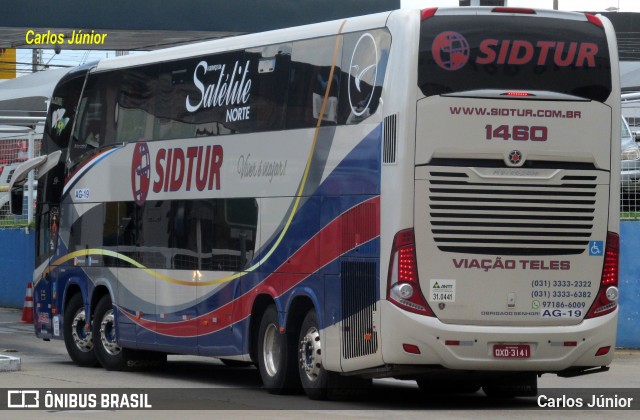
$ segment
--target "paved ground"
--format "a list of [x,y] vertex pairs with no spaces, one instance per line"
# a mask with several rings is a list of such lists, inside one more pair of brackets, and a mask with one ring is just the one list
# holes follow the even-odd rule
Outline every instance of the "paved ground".
[[[0,372],[0,393],[13,389],[54,389],[71,388],[85,391],[120,388],[147,390],[151,388],[164,388],[167,401],[176,401],[196,393],[201,402],[214,405],[206,410],[167,411],[146,411],[100,410],[88,412],[50,409],[46,411],[0,411],[0,418],[48,418],[52,416],[83,419],[89,415],[94,419],[130,418],[141,419],[175,419],[176,414],[185,418],[210,418],[215,413],[225,418],[305,418],[309,417],[366,418],[422,418],[426,417],[464,419],[493,418],[537,418],[543,415],[554,418],[599,418],[613,414],[618,418],[638,418],[639,410],[610,412],[604,411],[531,411],[537,407],[536,399],[494,400],[486,398],[481,391],[471,395],[429,396],[420,392],[413,381],[382,380],[374,382],[374,398],[363,401],[340,401],[314,402],[301,395],[281,396],[270,395],[262,388],[256,368],[227,368],[216,359],[190,356],[170,356],[168,367],[164,371],[122,372],[109,372],[99,368],[79,368],[70,361],[62,341],[44,342],[33,335],[33,325],[20,323],[21,310],[0,308],[0,354],[21,357],[22,369],[16,372]],[[568,379],[544,374],[537,384],[543,393],[557,388],[573,398],[583,395],[590,399],[594,393],[614,391],[631,392],[640,403],[640,351],[618,350],[610,372]]]

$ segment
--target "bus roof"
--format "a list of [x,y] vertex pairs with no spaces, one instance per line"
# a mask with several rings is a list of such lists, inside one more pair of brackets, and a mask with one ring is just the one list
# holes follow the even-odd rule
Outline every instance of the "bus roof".
[[[96,68],[97,71],[139,66],[149,64],[236,50],[240,49],[264,46],[273,44],[289,42],[300,39],[306,39],[320,37],[338,33],[342,24],[346,21],[343,32],[352,32],[372,28],[385,26],[388,17],[391,12],[384,12],[375,14],[282,29],[259,33],[243,35],[201,42],[154,51],[148,53],[104,59],[99,62]],[[420,12],[414,10],[398,10],[394,13],[416,14]]]
[[[223,52],[288,42],[301,39],[307,39],[325,36],[338,33],[341,25],[346,22],[343,32],[352,32],[384,26],[390,14],[404,14],[408,18],[413,15],[419,15],[421,11],[413,9],[401,9],[392,11],[325,22],[268,31],[206,41],[159,50],[146,53],[105,59],[99,61],[95,71],[103,71],[169,61],[183,58],[194,57]],[[436,15],[476,15],[491,14],[494,9],[518,9],[516,8],[470,7],[451,7],[449,8],[436,8]],[[526,9],[534,10],[535,14],[526,16],[547,17],[576,20],[587,20],[584,13],[537,9]],[[518,15],[518,13],[499,13],[506,15]]]

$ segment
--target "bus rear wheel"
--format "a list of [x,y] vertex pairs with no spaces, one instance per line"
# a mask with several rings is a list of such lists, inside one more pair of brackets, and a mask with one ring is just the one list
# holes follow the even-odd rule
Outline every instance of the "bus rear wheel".
[[313,400],[350,400],[363,398],[367,396],[372,383],[371,379],[362,378],[355,376],[344,376],[337,372],[327,371],[323,364],[323,349],[317,313],[312,308],[306,315],[301,325],[298,343],[298,370],[302,386],[308,397]]
[[106,295],[101,298],[96,306],[94,313],[94,319],[92,331],[94,340],[94,350],[97,358],[101,365],[108,370],[121,370],[127,367],[127,350],[120,347],[116,341],[115,316],[113,307],[110,296]]
[[284,333],[280,331],[280,325],[277,312],[275,305],[270,305],[265,311],[262,317],[260,324],[257,343],[258,347],[258,366],[261,378],[265,387],[270,393],[277,394],[282,394],[294,392],[300,388],[295,367],[296,360],[295,339],[290,333]]
[[86,318],[86,316],[83,299],[81,293],[76,293],[70,299],[65,309],[63,321],[63,333],[66,349],[71,359],[78,365],[84,367],[92,367],[98,365],[98,361],[94,352],[94,348],[90,323]]
[[298,369],[301,382],[305,392],[310,399],[315,400],[323,400],[328,398],[328,388],[329,374],[324,368],[322,364],[322,345],[320,335],[318,319],[315,310],[310,310],[304,318],[300,331],[298,351]]

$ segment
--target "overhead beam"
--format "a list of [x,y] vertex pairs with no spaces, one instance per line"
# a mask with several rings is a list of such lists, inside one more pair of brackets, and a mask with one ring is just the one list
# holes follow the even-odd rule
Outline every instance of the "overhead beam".
[[[137,45],[136,36],[145,36],[145,31],[168,31],[168,33],[151,33],[157,38],[170,38],[181,32],[200,32],[200,39],[263,31],[391,10],[400,8],[400,0],[182,0],[178,1],[172,0],[66,0],[62,2],[47,0],[4,0],[0,17],[0,28],[14,29],[14,48],[53,48],[53,44],[36,46],[26,44],[25,34],[28,29],[49,31],[67,34],[66,39],[70,37],[73,30],[93,31],[109,34],[102,47],[89,46],[93,49],[113,49],[108,37],[126,36],[133,45]],[[21,45],[15,45],[16,36],[24,41]]]

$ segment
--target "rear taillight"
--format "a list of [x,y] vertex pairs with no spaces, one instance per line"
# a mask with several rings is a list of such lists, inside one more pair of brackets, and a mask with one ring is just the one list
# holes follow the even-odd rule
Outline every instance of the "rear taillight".
[[422,293],[419,282],[417,264],[414,233],[413,229],[407,229],[399,232],[395,235],[391,255],[388,278],[387,298],[391,302],[403,309],[411,312],[428,316],[435,316],[428,305]]
[[522,91],[510,91],[499,94],[502,96],[515,97],[527,97],[536,96],[533,94],[528,92]]
[[604,28],[604,26],[601,20],[596,16],[591,14],[585,13],[585,15],[587,19],[587,21],[601,28]]
[[492,12],[497,13],[507,13],[528,14],[536,14],[536,10],[527,8],[509,7],[496,7],[492,9]]
[[437,10],[437,8],[427,8],[429,9],[425,9],[421,10],[421,20],[425,20],[429,18],[434,16]]
[[586,318],[592,318],[604,315],[612,312],[617,308],[618,296],[619,258],[619,238],[618,234],[609,231],[607,235],[607,240],[605,248],[604,261],[601,278],[600,287],[597,296],[588,313]]

